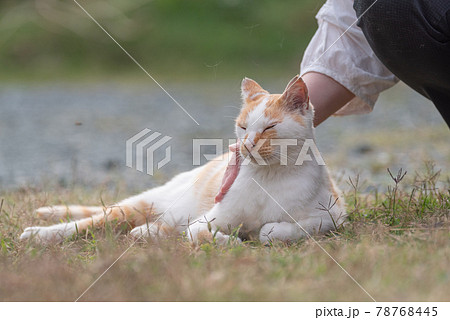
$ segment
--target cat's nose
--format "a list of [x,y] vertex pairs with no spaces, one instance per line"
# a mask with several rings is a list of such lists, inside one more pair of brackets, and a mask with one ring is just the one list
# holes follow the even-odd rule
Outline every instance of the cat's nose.
[[249,152],[252,150],[255,145],[256,145],[251,137],[248,137],[246,140],[245,138],[244,145]]

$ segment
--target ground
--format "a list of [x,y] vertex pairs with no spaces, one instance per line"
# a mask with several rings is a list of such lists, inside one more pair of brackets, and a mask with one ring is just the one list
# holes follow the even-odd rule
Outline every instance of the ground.
[[[448,300],[450,251],[449,241],[450,183],[429,164],[420,173],[408,174],[396,185],[397,173],[393,172],[385,192],[360,192],[368,188],[355,176],[349,178],[345,197],[348,205],[349,221],[335,232],[288,244],[279,242],[264,246],[256,242],[247,242],[240,246],[218,246],[211,242],[197,247],[176,236],[166,240],[133,243],[132,239],[121,233],[120,227],[111,226],[81,235],[62,244],[45,247],[32,242],[19,242],[18,237],[25,226],[49,223],[37,220],[32,210],[47,203],[110,203],[123,196],[121,190],[111,190],[103,186],[88,188],[83,186],[28,188],[0,192],[0,229],[1,248],[0,261],[0,299],[4,301],[73,301],[77,299],[81,301],[371,301],[370,295],[377,301],[443,301]],[[121,257],[86,293],[82,294],[120,255]],[[330,254],[355,280],[354,282],[324,251]]]

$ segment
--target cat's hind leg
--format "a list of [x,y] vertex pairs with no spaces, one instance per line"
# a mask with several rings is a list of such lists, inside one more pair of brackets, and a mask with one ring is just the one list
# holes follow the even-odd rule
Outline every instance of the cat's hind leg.
[[37,216],[42,219],[59,221],[67,219],[70,220],[76,220],[85,218],[90,217],[103,212],[103,210],[107,208],[95,206],[69,205],[59,205],[55,206],[50,206],[38,208],[36,211]]
[[65,239],[70,237],[77,233],[82,233],[87,231],[90,227],[95,228],[103,227],[107,222],[126,223],[127,229],[131,229],[138,225],[142,225],[153,218],[154,213],[153,206],[148,204],[143,201],[139,201],[138,203],[120,204],[105,208],[102,213],[98,213],[90,217],[70,222],[47,226],[39,226],[26,228],[20,237],[21,240],[32,238],[34,238],[43,242],[61,242]]

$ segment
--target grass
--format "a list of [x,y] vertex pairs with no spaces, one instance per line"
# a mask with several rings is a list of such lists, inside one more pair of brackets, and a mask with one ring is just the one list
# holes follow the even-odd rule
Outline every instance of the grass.
[[[144,67],[158,79],[191,79],[193,75],[202,78],[218,73],[222,77],[230,77],[245,70],[250,74],[268,74],[279,69],[297,72],[302,54],[317,27],[315,15],[324,1],[310,0],[287,0],[280,2],[265,0],[238,0],[234,1],[214,0],[153,0],[125,1],[121,0],[99,1],[88,1],[78,0],[80,4]],[[0,81],[65,81],[74,79],[83,81],[87,78],[123,77],[134,78],[142,73],[106,34],[72,1],[49,0],[45,4],[32,1],[3,0],[0,4],[0,76]]]
[[[209,243],[196,248],[179,238],[173,237],[159,242],[137,243],[79,300],[90,301],[370,301],[369,297],[331,260],[311,238],[290,244],[276,242],[267,247],[255,242],[247,242],[241,246],[219,247]],[[450,251],[449,240],[450,182],[442,180],[431,164],[423,172],[402,176],[406,172],[392,173],[392,182],[384,193],[361,193],[367,187],[356,177],[349,178],[345,194],[349,215],[348,223],[328,235],[315,235],[314,239],[326,250],[378,301],[448,301]],[[82,186],[72,186],[67,188],[55,187],[28,188],[0,192],[0,299],[4,301],[74,301],[127,248],[132,244],[132,240],[112,227],[94,231],[62,244],[46,247],[17,240],[24,227],[41,223],[33,214],[33,210],[42,205],[61,203],[80,203],[93,204],[110,203],[127,196],[121,190],[87,189]]]

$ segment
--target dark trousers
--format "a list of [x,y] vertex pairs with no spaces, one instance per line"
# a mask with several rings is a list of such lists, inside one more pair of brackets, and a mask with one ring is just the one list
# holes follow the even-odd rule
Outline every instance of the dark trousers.
[[415,90],[432,101],[450,128],[450,0],[355,0],[354,8],[359,19],[358,23],[375,54],[392,73]]

